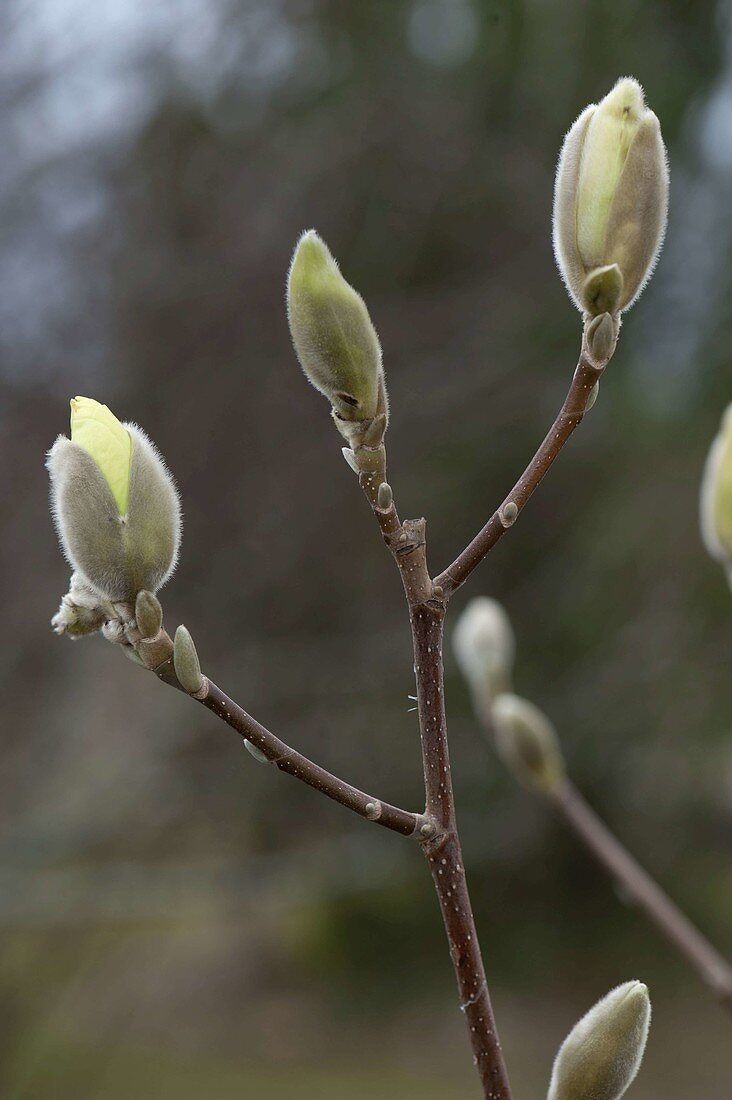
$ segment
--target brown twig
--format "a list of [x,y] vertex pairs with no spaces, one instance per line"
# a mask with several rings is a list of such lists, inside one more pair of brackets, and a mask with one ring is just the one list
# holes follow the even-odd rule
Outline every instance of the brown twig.
[[482,529],[448,568],[435,578],[435,584],[443,588],[446,597],[459,588],[516,519],[532,494],[584,416],[588,400],[596,383],[601,376],[604,365],[595,364],[583,349],[565,400],[550,430],[529,464],[510,492]]
[[732,969],[730,965],[623,846],[592,809],[571,781],[566,776],[549,796],[550,800],[584,845],[621,888],[627,897],[642,910],[650,921],[678,951],[712,990],[726,1009],[732,1012]]
[[379,486],[386,484],[385,451],[380,447],[378,456],[357,451],[357,459],[363,467],[359,480],[401,574],[410,615],[426,799],[425,822],[420,829],[422,844],[436,888],[471,1045],[486,1100],[511,1100],[511,1091],[492,1008],[465,873],[457,825],[448,748],[443,675],[443,639],[446,602],[443,590],[431,580],[426,564],[425,519],[400,521],[389,490],[389,508],[379,507]]
[[[283,742],[245,711],[208,678],[204,676],[202,689],[191,696],[207,708],[249,742],[280,770],[298,779],[358,815],[404,836],[414,836],[421,840],[420,831],[426,820],[422,815],[404,810],[366,793],[340,779]],[[172,666],[172,659],[155,670],[159,678],[172,686],[179,687]]]

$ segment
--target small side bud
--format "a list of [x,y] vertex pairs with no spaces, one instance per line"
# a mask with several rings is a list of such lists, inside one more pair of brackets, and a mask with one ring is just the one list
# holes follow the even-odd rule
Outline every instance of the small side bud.
[[263,751],[247,739],[244,739],[245,748],[258,763],[268,763],[268,758]]
[[613,315],[628,309],[638,297],[653,270],[661,248],[666,226],[668,198],[668,165],[658,120],[645,104],[642,87],[633,78],[622,78],[598,105],[590,104],[581,114],[565,137],[559,160],[555,184],[553,228],[554,250],[559,271],[577,308],[594,316],[607,312]]
[[488,709],[496,694],[509,690],[515,652],[515,640],[510,621],[503,607],[495,600],[485,597],[479,597],[470,601],[459,618],[453,634],[453,649],[457,663],[473,694],[475,704],[482,715]]
[[302,234],[294,253],[287,282],[287,305],[289,325],[296,354],[304,372],[311,383],[328,398],[338,419],[347,422],[367,422],[386,412],[380,343],[363,299],[345,280],[327,246],[313,229]]
[[599,395],[600,386],[597,380],[590,391],[585,408],[585,413],[589,412],[594,406]]
[[101,598],[98,592],[89,586],[77,572],[71,575],[69,591],[62,599],[59,609],[52,619],[51,624],[56,633],[69,636],[73,639],[100,631],[106,620],[114,615],[112,605]]
[[121,424],[105,406],[86,398],[75,398],[71,404],[71,440],[60,435],[49,453],[47,463],[51,480],[52,509],[61,545],[71,566],[104,601],[133,603],[140,589],[156,592],[172,574],[178,556],[181,527],[180,504],[173,480],[156,448],[136,424]]
[[542,712],[528,701],[512,694],[502,694],[493,702],[492,713],[497,748],[505,764],[525,786],[543,793],[548,793],[555,789],[564,776],[564,764],[558,740],[553,726]]
[[379,509],[383,511],[388,511],[393,502],[393,493],[390,485],[386,482],[382,482],[379,487],[377,497],[377,504]]
[[702,539],[709,554],[726,568],[728,576],[732,573],[732,403],[723,414],[719,432],[713,441],[707,457],[702,480],[700,499],[700,522]]
[[651,1010],[647,987],[639,981],[630,981],[615,988],[597,1003],[573,1028],[558,1051],[555,1061],[547,1100],[620,1100],[638,1073],[646,1045],[650,1022]]
[[138,592],[135,604],[135,620],[141,637],[145,639],[154,638],[162,628],[163,613],[161,604],[154,594],[145,590]]
[[181,625],[176,630],[174,641],[174,667],[177,679],[185,691],[191,694],[197,694],[204,687],[204,679],[201,672],[200,664],[195,645],[189,632],[185,626]]
[[345,460],[354,473],[359,474],[360,472],[354,452],[351,447],[343,447],[341,450]]
[[585,325],[585,343],[588,356],[597,367],[604,367],[614,353],[617,343],[619,327],[609,312],[605,312],[594,318]]

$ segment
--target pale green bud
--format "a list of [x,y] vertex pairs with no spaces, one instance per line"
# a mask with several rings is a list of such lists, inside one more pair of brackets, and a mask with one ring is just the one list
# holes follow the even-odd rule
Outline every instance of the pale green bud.
[[344,279],[334,258],[326,245],[313,229],[302,235],[296,246],[289,272],[287,288],[287,305],[290,330],[297,357],[309,381],[330,400],[337,421],[361,424],[387,412],[380,343],[363,299]]
[[62,548],[72,567],[101,598],[115,602],[133,602],[139,590],[158,591],[175,568],[180,542],[181,524],[180,504],[174,482],[156,448],[139,427],[130,423],[121,424],[105,406],[81,397],[72,401],[72,440],[60,435],[48,455],[53,514]]
[[100,631],[107,620],[115,614],[111,604],[103,599],[98,592],[89,586],[76,571],[70,578],[69,592],[63,596],[59,609],[52,619],[51,624],[56,633],[66,635],[73,639]]
[[700,515],[702,539],[709,554],[726,567],[728,573],[732,572],[732,403],[723,414],[720,430],[710,448],[703,475],[700,498]]
[[529,701],[512,694],[501,694],[494,701],[491,714],[495,731],[496,746],[505,764],[526,787],[548,794],[555,789],[564,776],[564,764],[560,747],[554,727],[545,715]]
[[617,1100],[624,1095],[639,1070],[646,1044],[650,1023],[651,1009],[647,987],[639,981],[630,981],[614,989],[596,1004],[574,1027],[558,1051],[555,1061],[547,1100]]
[[150,639],[156,637],[162,627],[163,612],[160,602],[154,594],[145,590],[138,592],[135,604],[135,621],[140,634],[143,639]]
[[247,739],[244,739],[244,743],[245,747],[252,757],[259,763],[267,763],[269,759],[260,748]]
[[566,135],[559,160],[555,184],[553,238],[556,261],[570,295],[577,307],[593,316],[606,312],[612,314],[628,309],[641,292],[657,261],[665,231],[668,201],[668,163],[657,117],[645,105],[642,87],[632,78],[621,78],[600,104],[587,106]]
[[200,692],[204,685],[204,681],[196,648],[190,633],[185,626],[180,625],[176,631],[174,639],[174,667],[177,679],[185,691],[192,695]]
[[489,705],[495,695],[509,689],[515,653],[515,639],[509,618],[500,603],[487,597],[478,597],[470,601],[459,618],[453,633],[453,649],[457,663],[473,694],[476,705],[481,712]]

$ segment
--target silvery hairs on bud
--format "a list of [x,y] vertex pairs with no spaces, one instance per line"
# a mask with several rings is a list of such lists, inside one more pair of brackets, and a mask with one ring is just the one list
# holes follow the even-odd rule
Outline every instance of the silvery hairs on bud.
[[287,280],[287,307],[290,330],[296,355],[307,378],[331,403],[337,417],[344,421],[367,421],[387,412],[380,343],[363,299],[341,274],[337,263],[327,246],[314,230],[308,230],[300,237],[294,252]]
[[490,703],[495,695],[509,688],[515,653],[515,638],[509,618],[501,604],[489,597],[478,597],[471,600],[462,612],[454,630],[452,640],[456,661],[474,696],[475,702],[482,712]]
[[502,694],[497,697],[492,708],[492,719],[495,731],[496,746],[505,764],[525,786],[548,793],[555,789],[564,775],[564,763],[558,739],[552,723],[534,704],[513,694]]
[[641,85],[630,77],[621,79],[599,104],[590,104],[577,119],[564,139],[557,168],[554,197],[553,240],[556,263],[575,306],[593,316],[606,312],[613,314],[627,310],[638,297],[655,267],[662,246],[667,217],[668,197],[668,163],[657,117],[646,107]]
[[182,524],[179,498],[171,475],[158,451],[142,430],[134,424],[126,423],[132,442],[128,507],[125,515],[121,516],[108,484],[94,459],[83,447],[60,435],[48,454],[47,465],[50,474],[52,510],[58,535],[67,560],[89,585],[109,601],[133,601],[139,589],[157,591],[173,573],[179,550]]
[[651,1012],[647,987],[639,981],[630,981],[615,988],[597,1003],[574,1027],[561,1046],[555,1060],[547,1100],[620,1100],[638,1073],[647,1041]]
[[63,597],[58,611],[50,621],[55,632],[75,639],[101,630],[106,620],[113,616],[114,612],[111,604],[103,599],[97,591],[88,585],[78,572],[74,572],[70,578],[69,591]]

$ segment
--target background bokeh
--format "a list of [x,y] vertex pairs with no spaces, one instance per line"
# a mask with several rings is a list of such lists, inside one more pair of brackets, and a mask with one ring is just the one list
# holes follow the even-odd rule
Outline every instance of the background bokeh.
[[[282,294],[291,249],[301,229],[316,225],[367,302],[383,342],[391,399],[390,474],[403,514],[428,515],[431,566],[442,569],[500,501],[556,412],[575,362],[581,328],[554,268],[549,238],[553,171],[563,134],[580,109],[629,72],[642,80],[670,147],[672,195],[668,242],[651,286],[627,320],[597,405],[518,524],[455,600],[452,619],[472,594],[503,600],[520,636],[517,685],[556,721],[576,780],[624,840],[726,953],[732,952],[732,602],[723,576],[699,545],[696,496],[705,453],[732,392],[732,4],[727,0],[321,0],[4,0],[0,10],[0,428],[3,731],[0,746],[0,1095],[18,1100],[375,1096],[448,1100],[478,1096],[430,880],[414,846],[366,824],[250,758],[232,733],[95,638],[71,644],[48,629],[68,577],[48,515],[44,453],[67,424],[69,395],[94,396],[153,435],[176,475],[186,509],[182,564],[163,596],[168,626],[186,621],[211,676],[282,737],[368,790],[418,809],[421,795],[409,641],[399,581],[345,462],[324,401],[304,382],[290,347]],[[655,1012],[646,1065],[632,1092],[636,1100],[729,1097],[732,1067],[729,1021],[686,967],[622,901],[549,811],[515,786],[477,730],[451,655],[447,659],[451,743],[464,846],[495,1007],[518,1098],[543,1096],[554,1050],[574,1020],[613,984],[637,976],[650,984]]]

